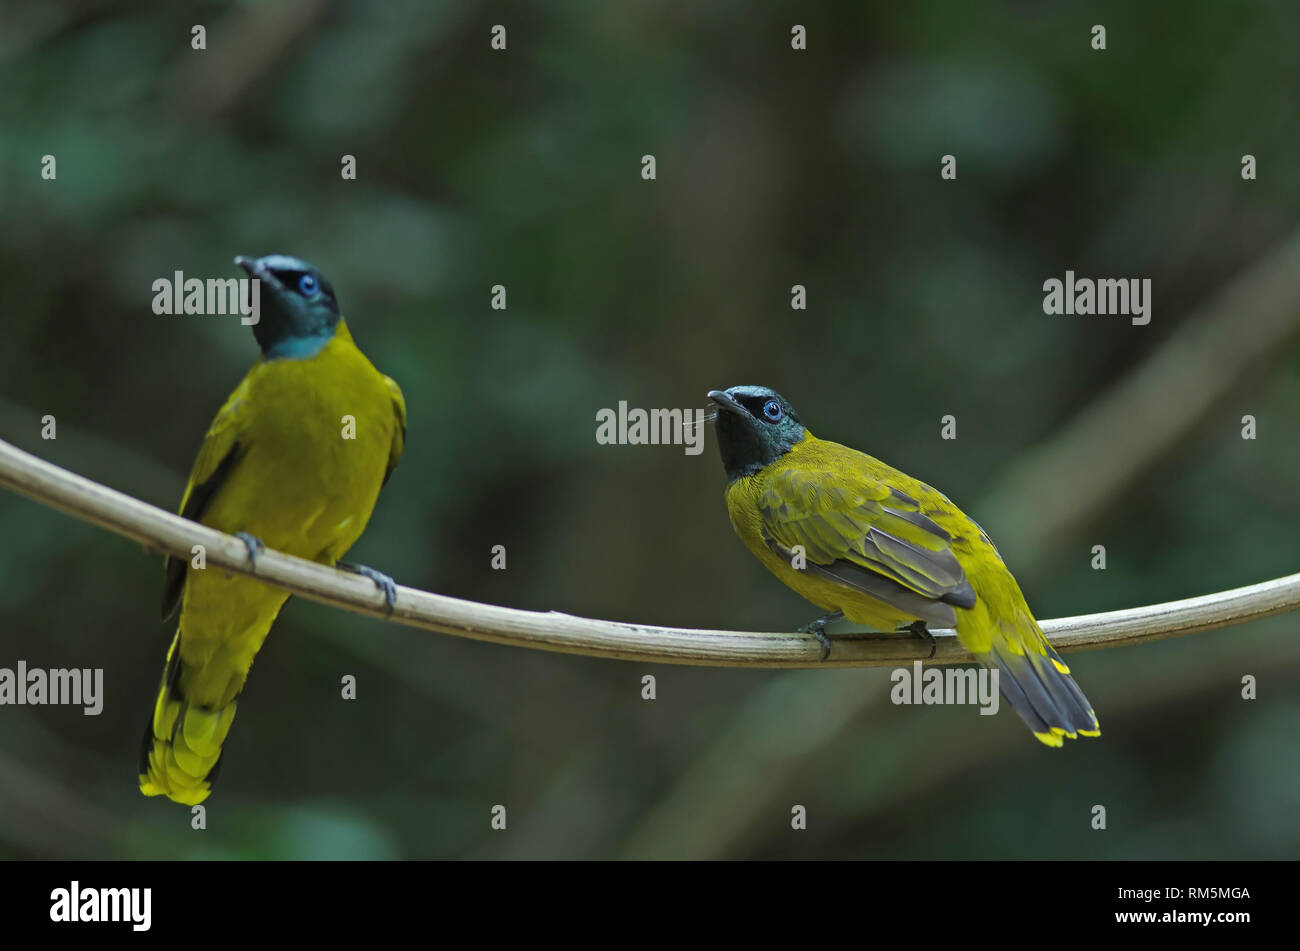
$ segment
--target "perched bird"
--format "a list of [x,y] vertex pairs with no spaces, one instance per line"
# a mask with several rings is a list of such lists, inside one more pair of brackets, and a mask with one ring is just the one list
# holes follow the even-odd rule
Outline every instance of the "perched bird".
[[[181,516],[241,537],[254,564],[263,546],[330,565],[348,568],[376,580],[391,605],[396,591],[391,579],[372,569],[338,563],[366,527],[380,491],[402,455],[405,437],[405,404],[398,384],[377,370],[352,341],[330,282],[310,263],[281,254],[255,259],[237,257],[234,262],[260,283],[260,319],[252,327],[262,354],[216,416],[199,451],[180,506]],[[185,559],[166,559],[162,611],[164,621],[180,605],[179,625],[170,647],[154,711],[145,732],[139,766],[139,787],[146,796],[162,795],[191,806],[209,796],[239,696],[252,663],[288,595],[287,591],[213,568],[198,569]]]
[[1042,743],[1059,748],[1065,737],[1100,736],[1097,716],[1031,614],[1018,585],[985,532],[942,493],[864,453],[812,436],[785,398],[764,386],[738,386],[707,394],[717,406],[718,442],[727,477],[726,502],[733,527],[750,550],[786,585],[830,613],[804,628],[831,649],[823,627],[842,617],[881,632],[955,627],[959,641],[985,666],[999,671],[1000,690]]

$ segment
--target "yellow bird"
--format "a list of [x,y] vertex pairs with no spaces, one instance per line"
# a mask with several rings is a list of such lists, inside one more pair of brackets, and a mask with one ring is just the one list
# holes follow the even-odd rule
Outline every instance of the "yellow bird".
[[1000,690],[1042,743],[1059,748],[1066,737],[1101,735],[1096,714],[1033,617],[1018,586],[989,537],[942,493],[864,453],[811,435],[787,400],[767,387],[739,386],[707,394],[717,406],[718,442],[727,477],[726,502],[733,527],[750,550],[786,585],[830,613],[804,628],[831,650],[824,626],[842,617],[880,632],[955,628],[959,641],[986,667],[999,671]]
[[[353,342],[330,284],[313,265],[290,256],[272,255],[258,259],[236,258],[234,262],[260,283],[260,319],[252,327],[262,354],[215,417],[200,449],[179,509],[181,515],[243,539],[254,563],[263,546],[335,566],[365,529],[380,490],[403,454],[406,410],[398,384],[377,370]],[[145,732],[139,767],[139,787],[146,796],[162,795],[191,806],[209,796],[240,693],[254,659],[289,594],[282,589],[171,557],[165,564],[163,619],[180,606],[179,624],[170,648],[154,711]],[[374,579],[392,604],[396,589],[389,577],[366,567],[339,565]]]

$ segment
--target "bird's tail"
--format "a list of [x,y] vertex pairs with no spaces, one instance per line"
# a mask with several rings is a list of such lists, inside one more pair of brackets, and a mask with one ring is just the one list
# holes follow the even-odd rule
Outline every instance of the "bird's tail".
[[989,650],[973,652],[984,666],[998,670],[1001,693],[1026,723],[1038,740],[1048,746],[1062,747],[1064,738],[1101,736],[1099,722],[1092,706],[1070,675],[1070,669],[1053,648],[1032,616],[1025,609],[1014,612],[1015,621],[990,618],[994,630]]
[[236,711],[238,688],[230,691],[231,699],[216,706],[204,706],[188,702],[185,688],[198,680],[196,673],[181,657],[179,627],[170,648],[153,714],[144,732],[139,765],[139,786],[145,796],[165,795],[177,802],[192,806],[205,800],[218,773],[223,746]]

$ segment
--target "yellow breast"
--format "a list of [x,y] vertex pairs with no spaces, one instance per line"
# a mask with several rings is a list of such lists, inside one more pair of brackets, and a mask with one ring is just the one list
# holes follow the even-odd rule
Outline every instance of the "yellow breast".
[[374,507],[384,475],[396,425],[391,396],[383,377],[354,345],[342,321],[335,336],[317,355],[305,360],[283,359],[259,363],[249,374],[248,400],[250,408],[241,436],[248,450],[202,521],[225,531],[249,531],[271,547],[307,558],[331,561],[357,540]]

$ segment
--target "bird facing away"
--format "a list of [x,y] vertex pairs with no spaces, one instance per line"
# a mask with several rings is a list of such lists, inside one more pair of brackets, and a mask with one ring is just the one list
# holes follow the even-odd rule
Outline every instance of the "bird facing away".
[[[260,319],[252,328],[262,354],[219,411],[200,448],[180,506],[180,515],[243,539],[253,563],[263,546],[333,566],[364,531],[382,487],[403,454],[406,409],[398,384],[377,370],[352,341],[330,282],[311,264],[282,254],[255,259],[236,257],[235,263],[260,282]],[[153,714],[145,731],[139,767],[139,787],[146,796],[162,795],[191,806],[209,796],[239,696],[252,663],[289,593],[258,581],[171,557],[166,560],[162,610],[164,620],[180,607],[179,625],[171,644]],[[365,567],[339,565],[373,578],[391,602],[396,591],[390,578]]]
[[[1001,692],[1042,743],[1059,748],[1066,737],[1101,735],[1094,711],[1034,619],[1017,584],[988,536],[942,493],[864,453],[812,436],[785,398],[765,386],[738,386],[707,394],[717,406],[718,442],[728,481],[725,498],[733,527],[747,546],[784,584],[830,613],[807,626],[829,650],[823,627],[841,617],[884,633],[917,626],[955,628],[959,641],[986,667],[998,670]],[[805,567],[794,567],[800,560],[795,546],[802,546]]]

